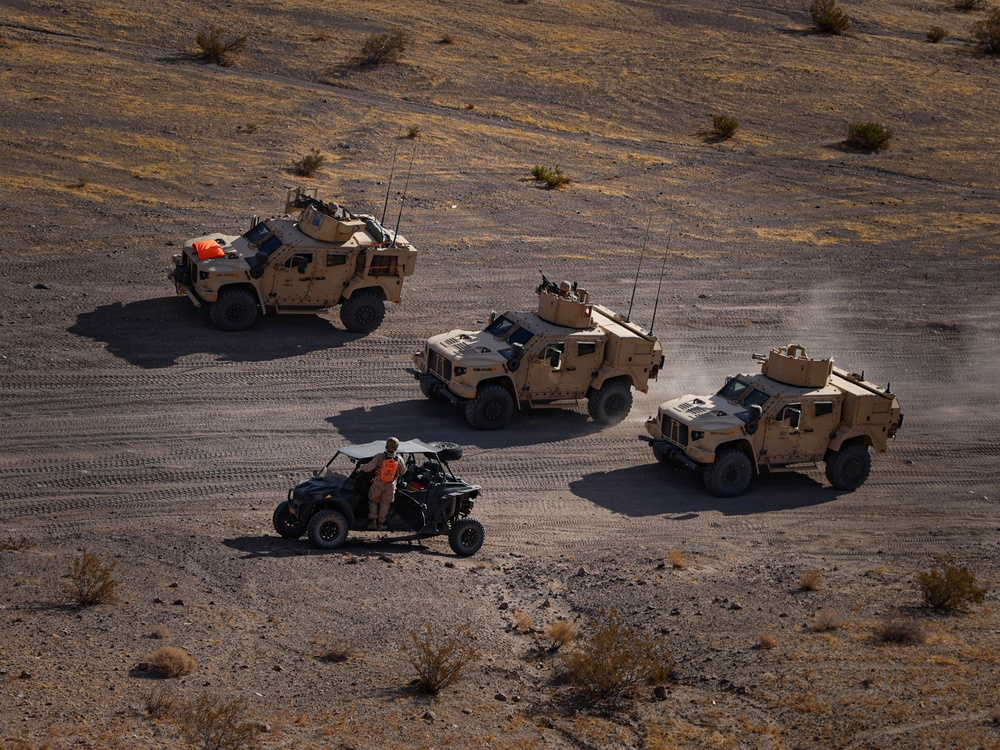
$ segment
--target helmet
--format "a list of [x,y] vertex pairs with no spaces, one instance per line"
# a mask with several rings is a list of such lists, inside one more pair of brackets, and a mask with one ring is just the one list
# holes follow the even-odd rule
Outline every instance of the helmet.
[[399,445],[400,441],[395,437],[391,437],[387,439],[385,446],[386,450],[391,452],[395,452]]

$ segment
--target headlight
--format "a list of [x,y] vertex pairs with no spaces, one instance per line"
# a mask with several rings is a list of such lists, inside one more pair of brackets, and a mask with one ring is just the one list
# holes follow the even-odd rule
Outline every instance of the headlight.
[[691,436],[692,441],[699,441],[704,437],[705,433],[701,431],[692,431]]
[[467,373],[467,368],[463,367],[455,367],[454,370],[454,374],[457,376],[462,376]]

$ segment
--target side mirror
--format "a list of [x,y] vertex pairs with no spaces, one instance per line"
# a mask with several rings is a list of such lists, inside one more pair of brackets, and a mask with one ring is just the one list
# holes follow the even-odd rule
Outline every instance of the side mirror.
[[498,314],[496,310],[492,310],[489,315],[488,324],[490,326],[493,322],[494,323],[498,316]]

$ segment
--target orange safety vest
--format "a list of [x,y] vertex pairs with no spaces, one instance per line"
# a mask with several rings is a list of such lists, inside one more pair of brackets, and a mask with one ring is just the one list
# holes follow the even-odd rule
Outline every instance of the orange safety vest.
[[400,460],[387,456],[382,463],[379,474],[379,479],[386,484],[394,482],[398,474],[400,466]]

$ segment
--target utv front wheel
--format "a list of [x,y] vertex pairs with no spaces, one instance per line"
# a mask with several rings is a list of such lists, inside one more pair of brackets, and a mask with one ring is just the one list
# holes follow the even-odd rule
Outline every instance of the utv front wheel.
[[299,539],[306,531],[306,525],[296,519],[290,514],[288,501],[284,501],[277,506],[272,517],[272,521],[274,528],[281,537],[292,539]]
[[344,544],[348,535],[349,527],[346,517],[340,512],[333,510],[323,510],[315,514],[308,524],[308,533],[310,541],[319,549],[330,550],[338,548]]
[[449,543],[453,551],[460,556],[470,556],[479,551],[485,541],[485,530],[481,523],[473,519],[462,519],[452,524],[449,536]]
[[621,422],[631,411],[633,399],[631,389],[628,383],[617,380],[612,380],[605,383],[599,390],[591,392],[588,398],[588,412],[593,419],[601,424],[612,425]]
[[507,426],[513,414],[514,406],[514,401],[509,391],[501,385],[491,384],[480,388],[475,398],[467,402],[465,408],[466,419],[473,428],[480,430],[500,430]]
[[715,462],[706,466],[704,472],[703,480],[708,491],[715,496],[727,498],[735,497],[746,491],[752,478],[753,470],[750,460],[747,455],[738,449],[731,448],[721,450],[717,453]]
[[829,482],[837,489],[849,491],[859,488],[868,478],[871,467],[871,460],[867,446],[855,444],[844,448],[830,456],[826,462],[826,475]]
[[217,301],[210,304],[209,311],[212,322],[218,329],[229,332],[243,331],[252,327],[258,316],[258,308],[256,300],[249,290],[241,288],[224,289],[220,294]]
[[357,291],[342,304],[340,310],[340,317],[343,325],[349,332],[366,334],[372,332],[378,328],[384,320],[385,312],[384,302],[375,292],[367,291]]

